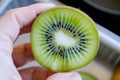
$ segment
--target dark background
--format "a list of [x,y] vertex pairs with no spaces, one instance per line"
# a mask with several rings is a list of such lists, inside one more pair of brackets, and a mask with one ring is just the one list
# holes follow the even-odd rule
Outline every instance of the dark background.
[[91,6],[82,0],[58,0],[62,2],[63,2],[63,3],[73,7],[79,8],[80,9],[86,13],[92,18],[93,18],[94,21],[106,28],[116,34],[120,36],[120,28],[119,30],[120,24],[120,14],[118,15],[107,13],[96,8]]

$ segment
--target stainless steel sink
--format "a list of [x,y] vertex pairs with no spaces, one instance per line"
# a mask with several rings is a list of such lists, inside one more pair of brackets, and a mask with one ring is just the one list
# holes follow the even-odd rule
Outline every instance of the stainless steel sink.
[[25,6],[35,3],[36,3],[35,0],[0,0],[0,17],[2,15],[7,11],[14,8]]

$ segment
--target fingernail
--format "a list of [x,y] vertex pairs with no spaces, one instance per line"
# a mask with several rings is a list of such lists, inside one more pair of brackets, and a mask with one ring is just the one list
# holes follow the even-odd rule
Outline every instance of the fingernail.
[[52,3],[44,3],[48,6],[54,7],[56,5]]
[[69,80],[82,80],[82,79],[79,73],[75,72],[70,72]]
[[41,12],[42,10],[45,11],[49,9],[54,7],[56,5],[52,3],[42,3],[41,5],[43,6],[40,6]]
[[69,72],[65,73],[57,73],[47,78],[46,80],[82,80],[82,79],[79,73],[75,72]]

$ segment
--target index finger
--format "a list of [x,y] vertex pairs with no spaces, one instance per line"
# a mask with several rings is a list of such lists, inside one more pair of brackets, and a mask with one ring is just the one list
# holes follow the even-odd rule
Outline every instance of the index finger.
[[37,16],[37,15],[46,10],[54,6],[54,4],[43,3],[39,3],[37,4],[36,4],[25,7],[14,9],[11,10],[6,13],[4,13],[6,14],[2,16],[0,20],[0,26],[1,24],[0,29],[0,31],[1,33],[6,35],[13,41],[15,40],[18,35],[20,31],[20,27],[21,29],[22,27],[27,25],[31,23]]

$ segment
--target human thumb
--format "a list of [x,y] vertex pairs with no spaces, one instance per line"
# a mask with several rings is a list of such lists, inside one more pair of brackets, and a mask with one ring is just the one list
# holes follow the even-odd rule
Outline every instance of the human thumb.
[[58,73],[54,74],[46,79],[47,80],[82,80],[82,79],[79,73],[75,72],[67,72],[65,73]]

